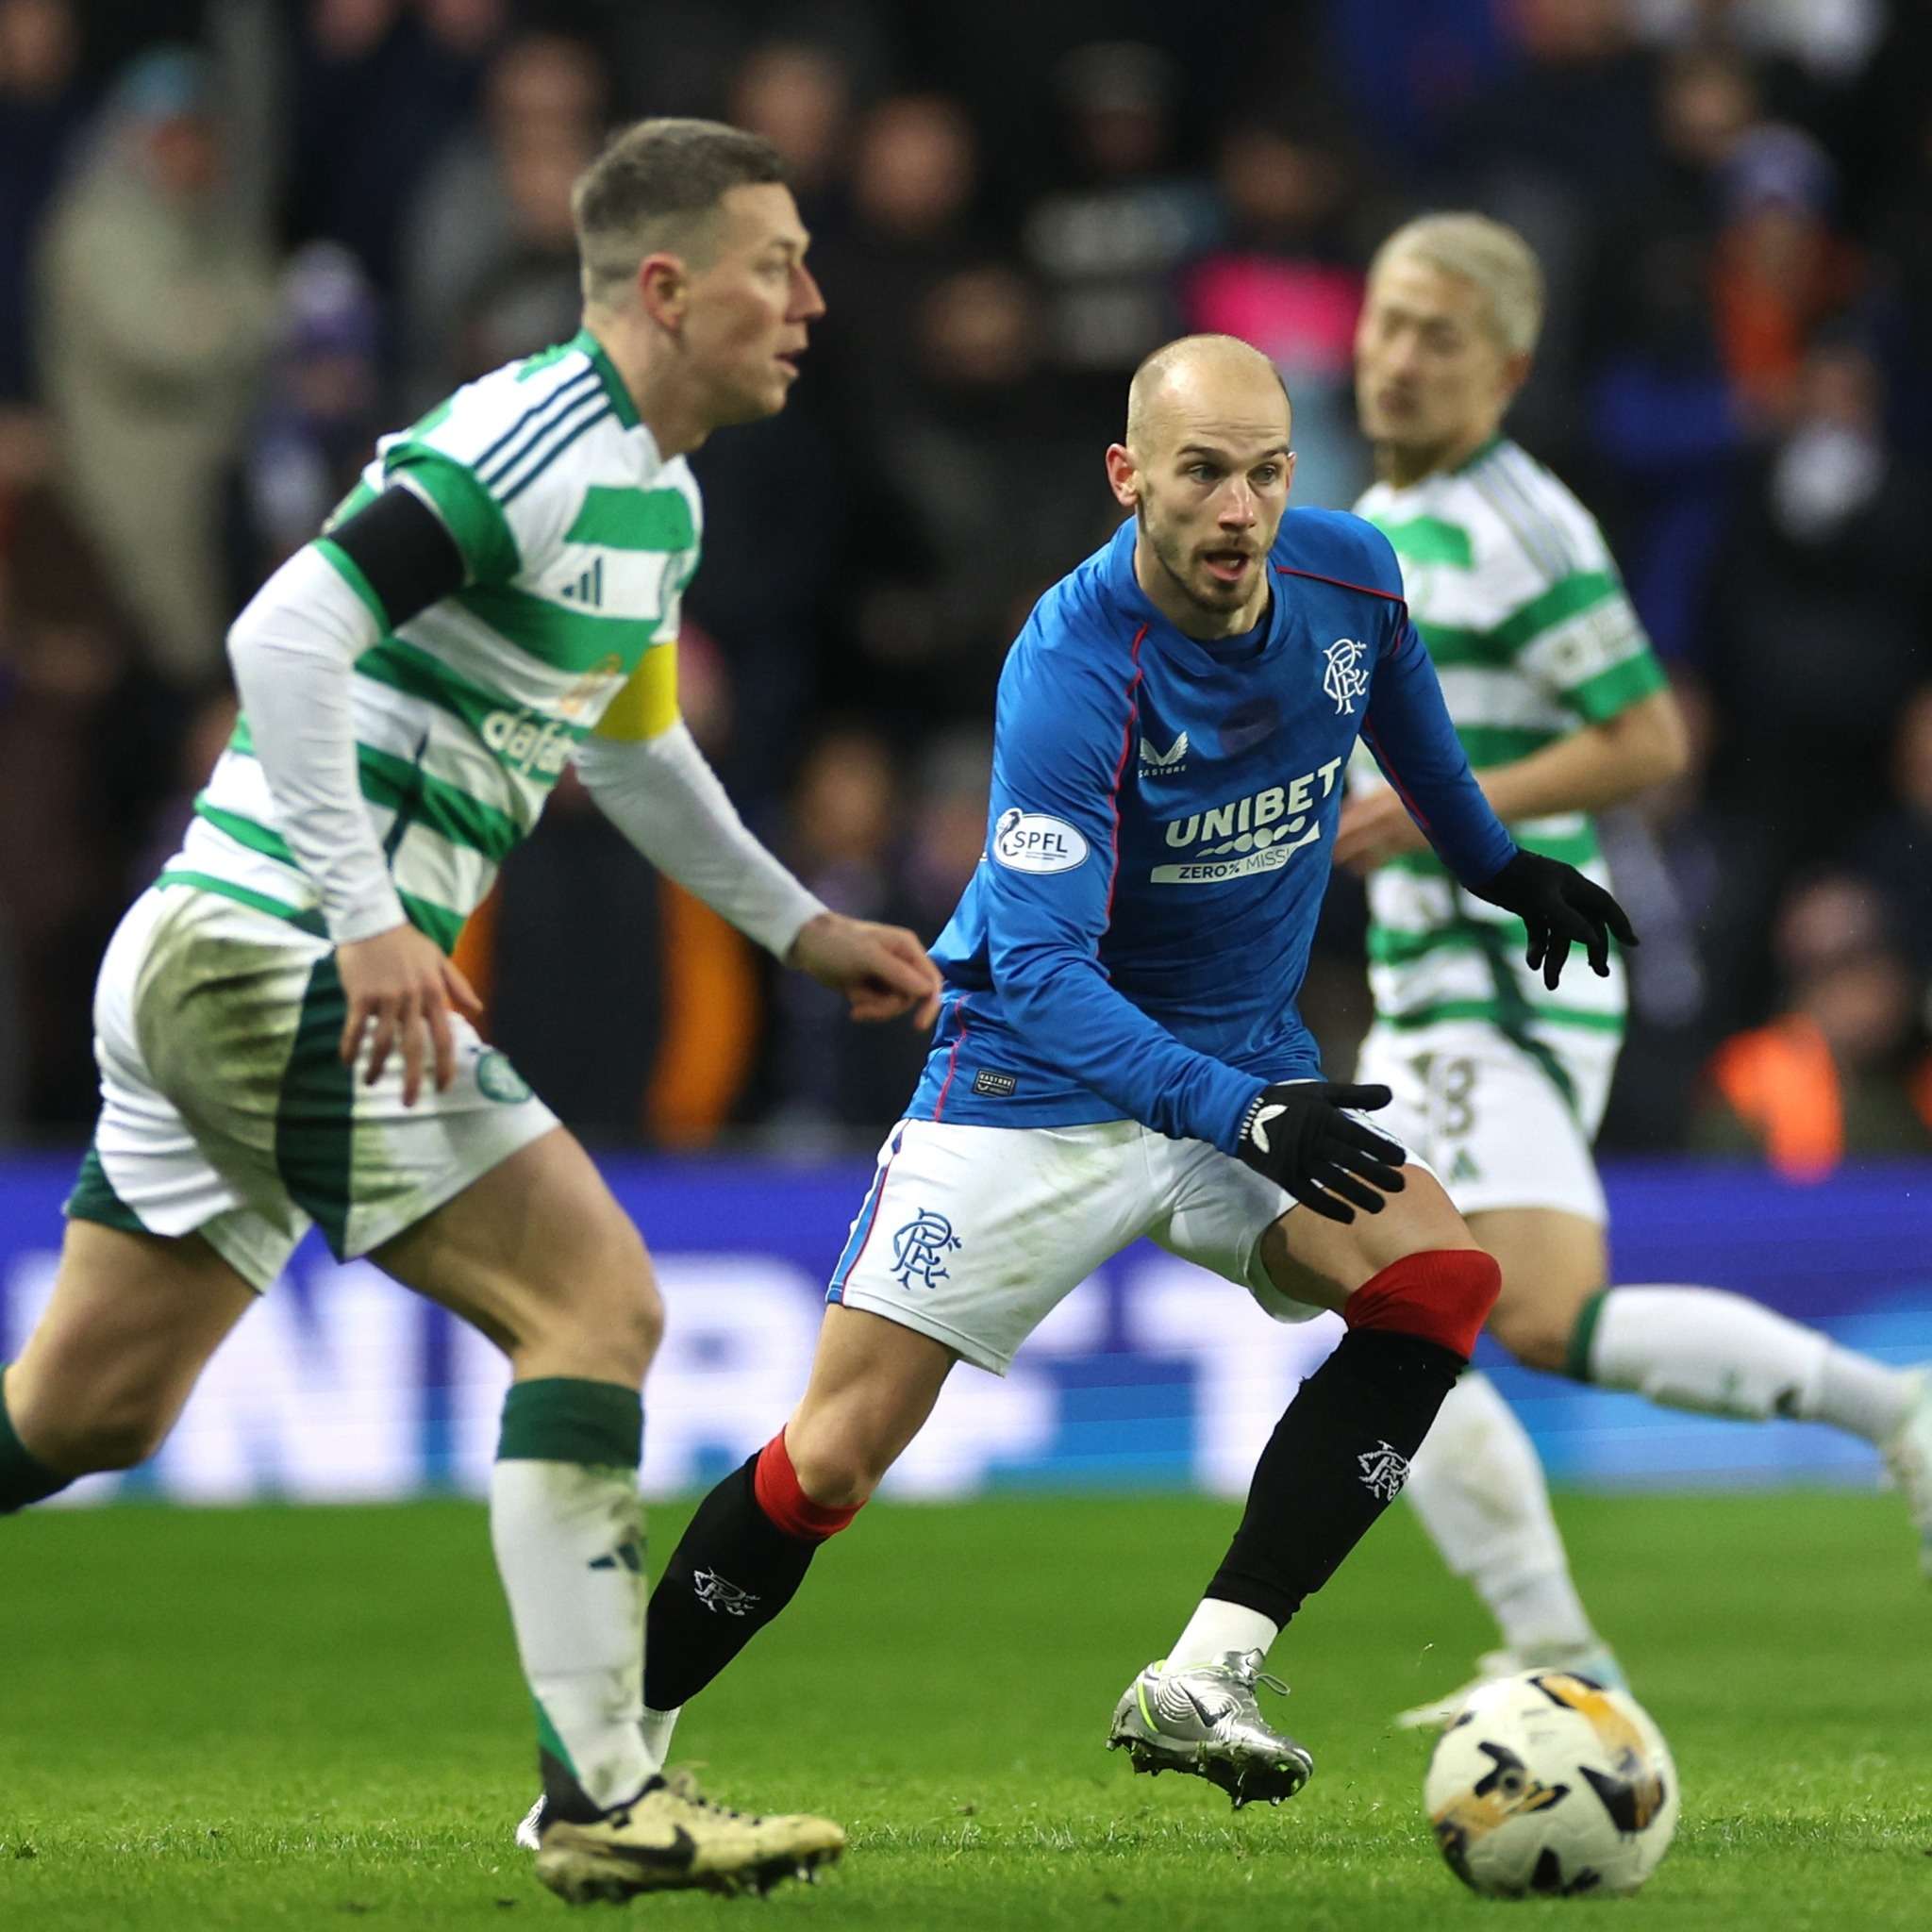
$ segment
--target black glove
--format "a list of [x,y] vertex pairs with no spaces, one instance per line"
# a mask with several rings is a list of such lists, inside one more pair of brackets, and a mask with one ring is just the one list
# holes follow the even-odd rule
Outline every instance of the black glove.
[[1613,935],[1624,948],[1640,943],[1622,907],[1610,893],[1567,863],[1522,849],[1485,887],[1468,889],[1475,896],[1521,916],[1527,928],[1526,964],[1533,970],[1541,966],[1545,986],[1553,991],[1557,986],[1573,941],[1581,943],[1597,976],[1608,975],[1608,938]]
[[1374,1109],[1388,1106],[1392,1096],[1388,1086],[1343,1086],[1316,1080],[1264,1086],[1248,1108],[1241,1124],[1236,1157],[1313,1210],[1340,1224],[1354,1221],[1354,1207],[1373,1214],[1383,1210],[1386,1193],[1401,1191],[1406,1184],[1399,1169],[1406,1157],[1402,1147],[1348,1117],[1341,1108]]

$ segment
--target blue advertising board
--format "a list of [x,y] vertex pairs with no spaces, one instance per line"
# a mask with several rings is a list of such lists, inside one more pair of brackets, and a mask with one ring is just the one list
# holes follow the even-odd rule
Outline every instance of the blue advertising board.
[[[1279,1410],[1340,1333],[1334,1317],[1293,1327],[1270,1323],[1240,1291],[1143,1243],[1124,1253],[1071,1295],[1037,1333],[1006,1380],[958,1368],[930,1424],[888,1481],[897,1496],[955,1496],[994,1487],[1188,1488],[1240,1494]],[[218,1355],[164,1452],[142,1471],[76,1486],[75,1503],[136,1494],[210,1504],[264,1497],[339,1500],[484,1489],[507,1372],[493,1348],[362,1264],[338,1268],[313,1241]],[[802,1390],[819,1321],[824,1277],[871,1174],[864,1164],[809,1167],[743,1160],[608,1162],[609,1181],[651,1241],[670,1315],[667,1339],[648,1389],[645,1490],[660,1495],[701,1487],[772,1434]],[[1756,1170],[1676,1165],[1609,1171],[1617,1280],[1708,1284],[1739,1291],[1894,1362],[1932,1358],[1932,1171],[1922,1165],[1861,1168],[1817,1186],[1791,1187]],[[1512,1367],[1485,1341],[1482,1358],[1529,1425],[1557,1481],[1595,1486],[1701,1486],[1874,1479],[1874,1458],[1865,1446],[1801,1424],[1750,1425],[1674,1412]],[[71,1160],[0,1161],[0,1360],[15,1351],[50,1288]]]

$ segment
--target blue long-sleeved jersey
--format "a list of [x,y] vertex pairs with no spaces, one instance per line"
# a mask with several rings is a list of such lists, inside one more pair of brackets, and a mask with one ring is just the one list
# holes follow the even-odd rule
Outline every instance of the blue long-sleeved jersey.
[[1124,1118],[1233,1151],[1243,1113],[1261,1084],[1319,1074],[1319,1049],[1294,1008],[1329,872],[1344,768],[1360,734],[1450,869],[1471,886],[1491,880],[1516,850],[1473,778],[1425,650],[1408,621],[1395,554],[1374,525],[1341,511],[1289,509],[1269,556],[1274,592],[1264,622],[1244,639],[1208,643],[1185,636],[1159,615],[1134,577],[1134,522],[1041,598],[1008,657],[999,685],[987,850],[933,953],[947,984],[932,1051],[908,1111],[911,1117],[1007,1126],[1066,1124]]

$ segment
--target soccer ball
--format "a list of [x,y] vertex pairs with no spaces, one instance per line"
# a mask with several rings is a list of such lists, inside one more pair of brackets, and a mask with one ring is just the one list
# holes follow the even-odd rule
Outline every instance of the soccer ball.
[[1440,1740],[1425,1775],[1424,1801],[1436,1840],[1452,1870],[1477,1893],[1502,1897],[1634,1892],[1651,1875],[1670,1845],[1680,1807],[1675,1771],[1668,1747],[1652,1719],[1627,1693],[1567,1673],[1540,1670],[1502,1678],[1478,1687]]

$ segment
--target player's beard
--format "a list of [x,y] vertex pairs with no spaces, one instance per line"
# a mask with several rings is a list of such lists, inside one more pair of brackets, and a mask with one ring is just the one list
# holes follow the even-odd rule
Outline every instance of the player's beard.
[[1253,592],[1253,586],[1245,580],[1237,585],[1224,586],[1208,579],[1201,585],[1187,574],[1192,553],[1185,546],[1173,543],[1158,533],[1144,502],[1136,508],[1137,520],[1157,562],[1175,588],[1206,619],[1219,620],[1241,608]]

